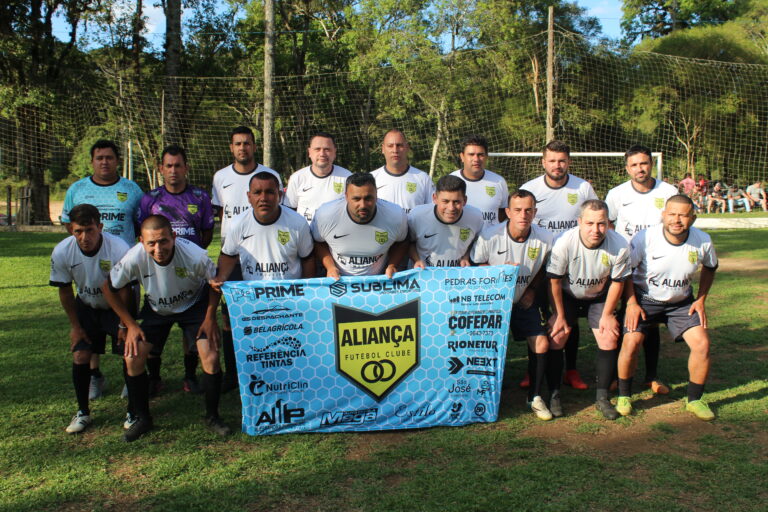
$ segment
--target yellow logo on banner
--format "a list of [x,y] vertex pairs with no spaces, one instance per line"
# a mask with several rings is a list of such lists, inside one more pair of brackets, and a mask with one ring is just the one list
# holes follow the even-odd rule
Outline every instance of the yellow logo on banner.
[[530,260],[535,260],[539,254],[540,250],[540,248],[536,247],[529,247],[527,251],[527,254]]
[[333,305],[337,371],[357,387],[377,401],[381,401],[403,381],[408,374],[418,366],[420,349],[419,321],[420,301],[417,299],[377,314],[336,304]]
[[281,245],[285,245],[289,242],[290,238],[290,233],[291,232],[278,230],[278,234],[277,238],[279,242]]
[[607,267],[610,266],[609,256],[607,253],[603,252],[601,255],[601,262],[603,265]]
[[385,244],[388,240],[388,232],[375,231],[375,241],[381,245]]
[[111,260],[101,260],[100,258],[99,263],[99,267],[102,271],[109,272],[111,269]]
[[189,213],[194,215],[195,214],[198,212],[198,205],[192,204],[188,204],[187,207],[187,209]]
[[496,188],[492,186],[486,186],[485,188],[486,192],[489,197],[494,197],[496,194]]
[[123,202],[127,201],[128,197],[128,194],[125,192],[117,192],[116,194],[119,201]]
[[470,236],[472,232],[471,229],[467,228],[460,228],[460,232],[459,237],[462,242],[463,242],[467,241]]
[[184,278],[188,277],[188,272],[186,268],[182,267],[175,267],[175,272],[176,276],[180,278]]
[[568,193],[567,196],[567,202],[572,205],[575,205],[578,199],[578,194],[574,193]]
[[698,262],[698,255],[697,251],[689,251],[688,255],[688,259],[690,263],[695,264]]
[[341,194],[343,190],[343,183],[341,182],[334,182],[333,185],[333,189],[334,193],[339,194]]

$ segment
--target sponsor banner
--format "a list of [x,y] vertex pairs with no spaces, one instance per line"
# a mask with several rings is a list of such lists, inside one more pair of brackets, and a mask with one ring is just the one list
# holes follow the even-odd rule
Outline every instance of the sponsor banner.
[[223,285],[235,341],[242,405],[243,431],[251,435],[302,432],[326,432],[401,429],[489,422],[497,420],[512,303],[518,270],[514,265],[462,268],[434,268],[421,271],[411,270],[396,274],[392,280],[382,276],[342,277],[338,282],[329,278],[302,280],[231,282]]

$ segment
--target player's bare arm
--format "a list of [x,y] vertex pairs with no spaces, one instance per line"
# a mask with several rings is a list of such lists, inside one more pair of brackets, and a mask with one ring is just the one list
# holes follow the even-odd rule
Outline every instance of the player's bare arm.
[[562,292],[562,278],[550,278],[549,296],[554,312],[548,321],[549,336],[555,341],[566,340],[572,328],[566,323],[565,314]]
[[705,309],[705,302],[711,287],[714,281],[715,273],[716,269],[704,266],[702,266],[699,287],[696,300],[692,303],[688,314],[691,315],[696,311],[699,315],[700,320],[703,328],[707,330],[707,321]]
[[528,287],[518,301],[518,306],[524,309],[528,309],[532,306],[536,296],[537,291],[543,282],[545,273],[544,271],[545,267],[543,266],[530,282]]
[[221,294],[221,287],[226,280],[228,279],[240,259],[236,256],[231,256],[224,253],[220,253],[217,263],[217,273],[215,277],[209,281],[210,287]]
[[397,271],[398,266],[408,252],[410,243],[406,240],[394,243],[389,250],[389,261],[384,273],[388,278],[392,278]]
[[203,248],[207,248],[210,244],[212,240],[213,236],[213,229],[209,229],[205,230],[201,230],[201,245]]
[[216,318],[216,315],[221,294],[212,287],[209,290],[209,294],[205,317],[197,333],[197,339],[199,340],[203,338],[207,339],[210,351],[218,351],[220,340],[220,334]]
[[617,337],[621,334],[621,329],[617,318],[614,313],[621,297],[624,287],[624,281],[613,281],[609,286],[603,311],[599,323],[599,332],[603,334],[611,333]]
[[101,288],[105,298],[110,306],[120,319],[122,325],[127,326],[124,355],[127,357],[136,357],[139,353],[138,344],[143,341],[146,342],[145,335],[129,310],[129,306],[125,302],[118,289],[113,289],[109,278],[104,283]]
[[315,254],[313,250],[309,255],[301,259],[302,278],[307,279],[312,278],[316,276],[316,269]]
[[325,268],[327,277],[331,277],[335,280],[339,280],[340,275],[332,256],[329,248],[326,242],[315,242],[315,251],[321,263]]
[[70,323],[70,349],[72,350],[79,341],[83,340],[90,345],[91,341],[82,327],[77,316],[74,293],[71,284],[67,286],[58,287],[59,298],[62,306],[67,316]]
[[626,306],[625,319],[625,326],[630,333],[636,331],[641,318],[644,320],[646,319],[646,313],[639,304],[636,298],[634,290],[634,285],[632,281],[628,279],[623,288],[623,295]]
[[413,263],[413,269],[425,269],[426,267],[424,261],[420,257],[417,249],[415,244],[411,244],[409,248],[409,257]]

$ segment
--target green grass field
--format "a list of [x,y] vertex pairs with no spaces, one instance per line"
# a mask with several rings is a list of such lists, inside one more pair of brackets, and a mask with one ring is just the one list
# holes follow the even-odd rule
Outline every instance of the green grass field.
[[[130,446],[121,440],[125,402],[118,397],[122,386],[119,358],[107,355],[102,359],[110,393],[91,407],[96,422],[84,435],[70,436],[63,431],[75,411],[66,320],[54,289],[47,285],[50,251],[63,234],[0,233],[2,299],[0,308],[0,511],[41,510],[253,510],[435,511],[454,510],[615,510],[619,511],[684,510],[766,510],[768,506],[768,348],[764,338],[768,324],[768,230],[713,231],[721,264],[708,305],[713,364],[706,397],[719,417],[713,423],[704,423],[679,409],[687,380],[685,346],[663,339],[660,374],[674,389],[669,397],[654,397],[647,390],[636,395],[637,414],[612,423],[602,420],[592,408],[593,391],[564,390],[565,418],[539,423],[524,406],[525,397],[515,384],[525,370],[525,348],[515,343],[509,353],[499,422],[491,424],[382,433],[281,435],[255,438],[238,433],[223,441],[201,427],[202,401],[180,391],[182,374],[180,342],[169,342],[164,359],[165,392],[151,403],[158,429]],[[594,342],[583,334],[580,368],[590,379],[593,374]],[[231,393],[223,398],[222,412],[229,425],[239,426],[239,401]]]

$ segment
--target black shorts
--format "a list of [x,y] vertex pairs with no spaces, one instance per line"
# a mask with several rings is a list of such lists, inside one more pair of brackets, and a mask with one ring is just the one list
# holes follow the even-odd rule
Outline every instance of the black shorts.
[[599,324],[605,305],[606,295],[590,299],[576,299],[564,291],[563,294],[563,303],[565,311],[566,322],[573,328],[577,328],[578,318],[587,318],[588,324],[591,329],[599,329]]
[[157,356],[161,355],[171,329],[176,322],[181,329],[185,340],[197,340],[197,333],[205,317],[208,301],[208,291],[206,287],[199,300],[185,311],[169,315],[161,315],[156,312],[145,302],[139,315],[143,332],[148,343],[152,345],[150,353]]
[[535,303],[531,307],[524,309],[516,305],[513,305],[511,319],[511,329],[514,340],[519,341],[525,340],[529,337],[543,335],[547,335],[547,324],[545,315],[543,309]]
[[[694,300],[691,295],[682,301],[675,303],[661,303],[651,300],[644,296],[639,296],[637,299],[639,304],[646,313],[646,320],[640,319],[637,330],[645,335],[654,325],[661,323],[666,324],[671,335],[676,342],[684,341],[682,336],[688,329],[702,325],[697,311],[690,315],[688,314],[690,307]],[[629,331],[624,328],[625,333]]]
[[78,296],[75,301],[78,320],[81,326],[86,333],[91,342],[90,344],[81,339],[72,349],[72,352],[83,350],[90,351],[97,354],[104,354],[106,345],[106,336],[109,335],[112,340],[112,354],[122,354],[116,342],[117,338],[117,331],[119,323],[119,317],[110,309],[103,310],[94,308],[84,303]]

